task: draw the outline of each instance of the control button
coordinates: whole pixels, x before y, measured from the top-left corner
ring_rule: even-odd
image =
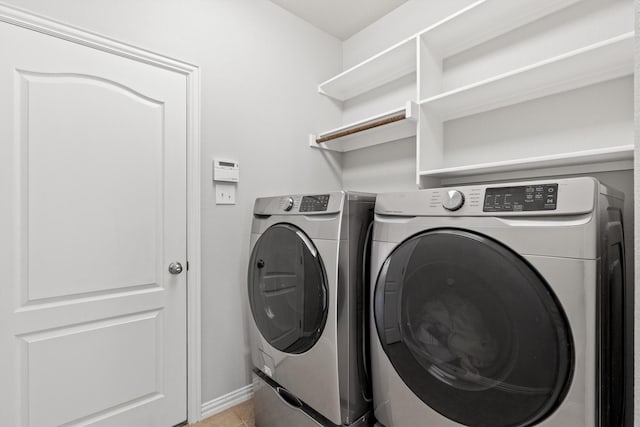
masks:
[[[293,208],[294,204],[294,200],[292,197],[288,197],[287,201],[286,199],[285,205],[283,209],[285,211],[289,211]]]
[[[548,187],[547,190],[548,193],[553,193],[555,191],[554,187]]]
[[[455,211],[459,209],[463,206],[465,200],[464,195],[461,191],[455,190],[450,190],[445,193],[442,205],[444,208],[450,211]]]

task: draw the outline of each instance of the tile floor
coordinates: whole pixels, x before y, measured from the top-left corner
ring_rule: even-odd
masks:
[[[255,427],[253,402],[251,399],[213,416],[191,425],[188,427]]]

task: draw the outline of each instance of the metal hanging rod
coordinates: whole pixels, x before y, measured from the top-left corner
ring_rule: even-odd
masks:
[[[402,120],[407,119],[406,110],[401,112],[394,112],[393,114],[372,120],[347,129],[342,130],[316,138],[315,143],[320,144],[332,140],[340,138],[360,132]]]

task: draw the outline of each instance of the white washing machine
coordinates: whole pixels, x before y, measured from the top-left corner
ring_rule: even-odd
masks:
[[[466,186],[377,195],[372,248],[372,276],[376,284],[371,296],[372,367],[375,417],[386,427],[495,427],[518,426],[571,427],[617,427],[623,425],[625,379],[623,342],[625,281],[622,218],[623,195],[591,178],[551,180]]]
[[[284,196],[256,199],[251,239],[251,255],[248,271],[248,294],[252,317],[250,328],[252,358],[254,369],[256,423],[257,427],[347,426],[367,426],[372,418],[370,380],[367,364],[368,330],[367,306],[368,296],[364,276],[368,269],[364,263],[373,216],[375,196],[357,193],[332,192],[323,194]]]

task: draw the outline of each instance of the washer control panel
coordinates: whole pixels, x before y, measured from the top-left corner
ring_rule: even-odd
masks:
[[[551,184],[528,185],[524,186],[486,188],[483,207],[483,212],[508,212],[531,211],[543,211],[556,210],[557,206],[557,200],[558,184],[553,183]]]
[[[463,186],[432,188],[415,191],[380,193],[376,196],[375,213],[382,215],[395,215],[407,217],[427,216],[536,217],[586,214],[594,211],[600,194],[622,200],[624,195],[616,190],[602,185],[595,179],[588,177],[578,177],[576,178],[559,178],[540,181],[521,181],[506,183],[474,184]]]
[[[303,196],[301,202],[299,212],[322,212],[327,211],[330,195],[328,194],[322,194],[324,195]]]
[[[342,211],[345,198],[345,193],[341,191],[335,191],[326,193],[314,194],[298,194],[256,198],[253,214],[260,215],[324,215],[337,213]],[[355,192],[349,197],[360,197]],[[366,197],[372,198],[370,195]]]

